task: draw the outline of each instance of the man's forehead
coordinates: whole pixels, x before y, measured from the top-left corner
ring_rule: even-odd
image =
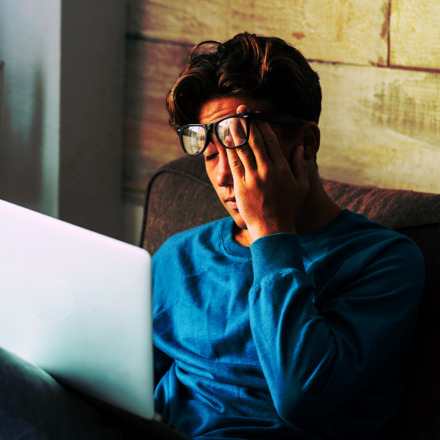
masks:
[[[228,97],[221,97],[210,100],[201,105],[197,122],[205,124],[208,124],[227,116],[232,115],[237,113],[237,110],[240,105],[244,105],[248,108],[250,112],[259,111],[264,112],[275,111],[275,106],[271,101],[265,100],[258,100],[243,96],[230,96]]]

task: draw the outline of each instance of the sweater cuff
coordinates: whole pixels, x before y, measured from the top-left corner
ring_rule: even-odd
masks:
[[[303,262],[302,249],[298,235],[290,233],[279,233],[262,237],[253,242],[250,248],[254,273],[254,281],[262,278],[267,275],[272,275],[276,272],[294,269],[305,271]]]

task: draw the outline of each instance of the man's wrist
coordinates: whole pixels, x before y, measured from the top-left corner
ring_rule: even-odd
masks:
[[[298,235],[290,233],[278,233],[263,237],[253,242],[250,248],[251,252],[254,271],[254,276],[256,280],[260,279],[268,274],[274,275],[274,273],[288,269],[295,269],[304,271],[304,266],[302,258],[302,253],[300,240]]]
[[[297,234],[296,230],[295,225],[282,226],[278,225],[266,225],[262,226],[260,225],[253,227],[248,225],[248,229],[252,242],[253,242],[261,238],[272,235],[286,233]]]

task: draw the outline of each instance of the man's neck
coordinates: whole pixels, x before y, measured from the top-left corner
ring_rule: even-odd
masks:
[[[328,195],[325,191],[318,175],[316,175],[316,178],[312,180],[309,196],[305,203],[301,214],[296,223],[296,228],[299,235],[307,234],[319,230],[326,226],[338,216],[342,212],[342,208],[335,203]]]

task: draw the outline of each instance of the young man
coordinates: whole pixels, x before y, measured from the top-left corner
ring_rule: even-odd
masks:
[[[408,238],[337,206],[324,191],[317,170],[316,157],[320,144],[319,118],[321,107],[321,92],[318,77],[301,54],[282,40],[243,33],[222,44],[210,42],[198,44],[167,99],[171,123],[177,130],[184,152],[190,156],[203,155],[209,179],[231,217],[181,233],[168,240],[154,256],[154,300],[157,385],[155,398],[159,411],[175,425],[197,439],[229,438],[240,439],[373,439],[398,406],[404,363],[424,282],[424,265],[420,252]]]

